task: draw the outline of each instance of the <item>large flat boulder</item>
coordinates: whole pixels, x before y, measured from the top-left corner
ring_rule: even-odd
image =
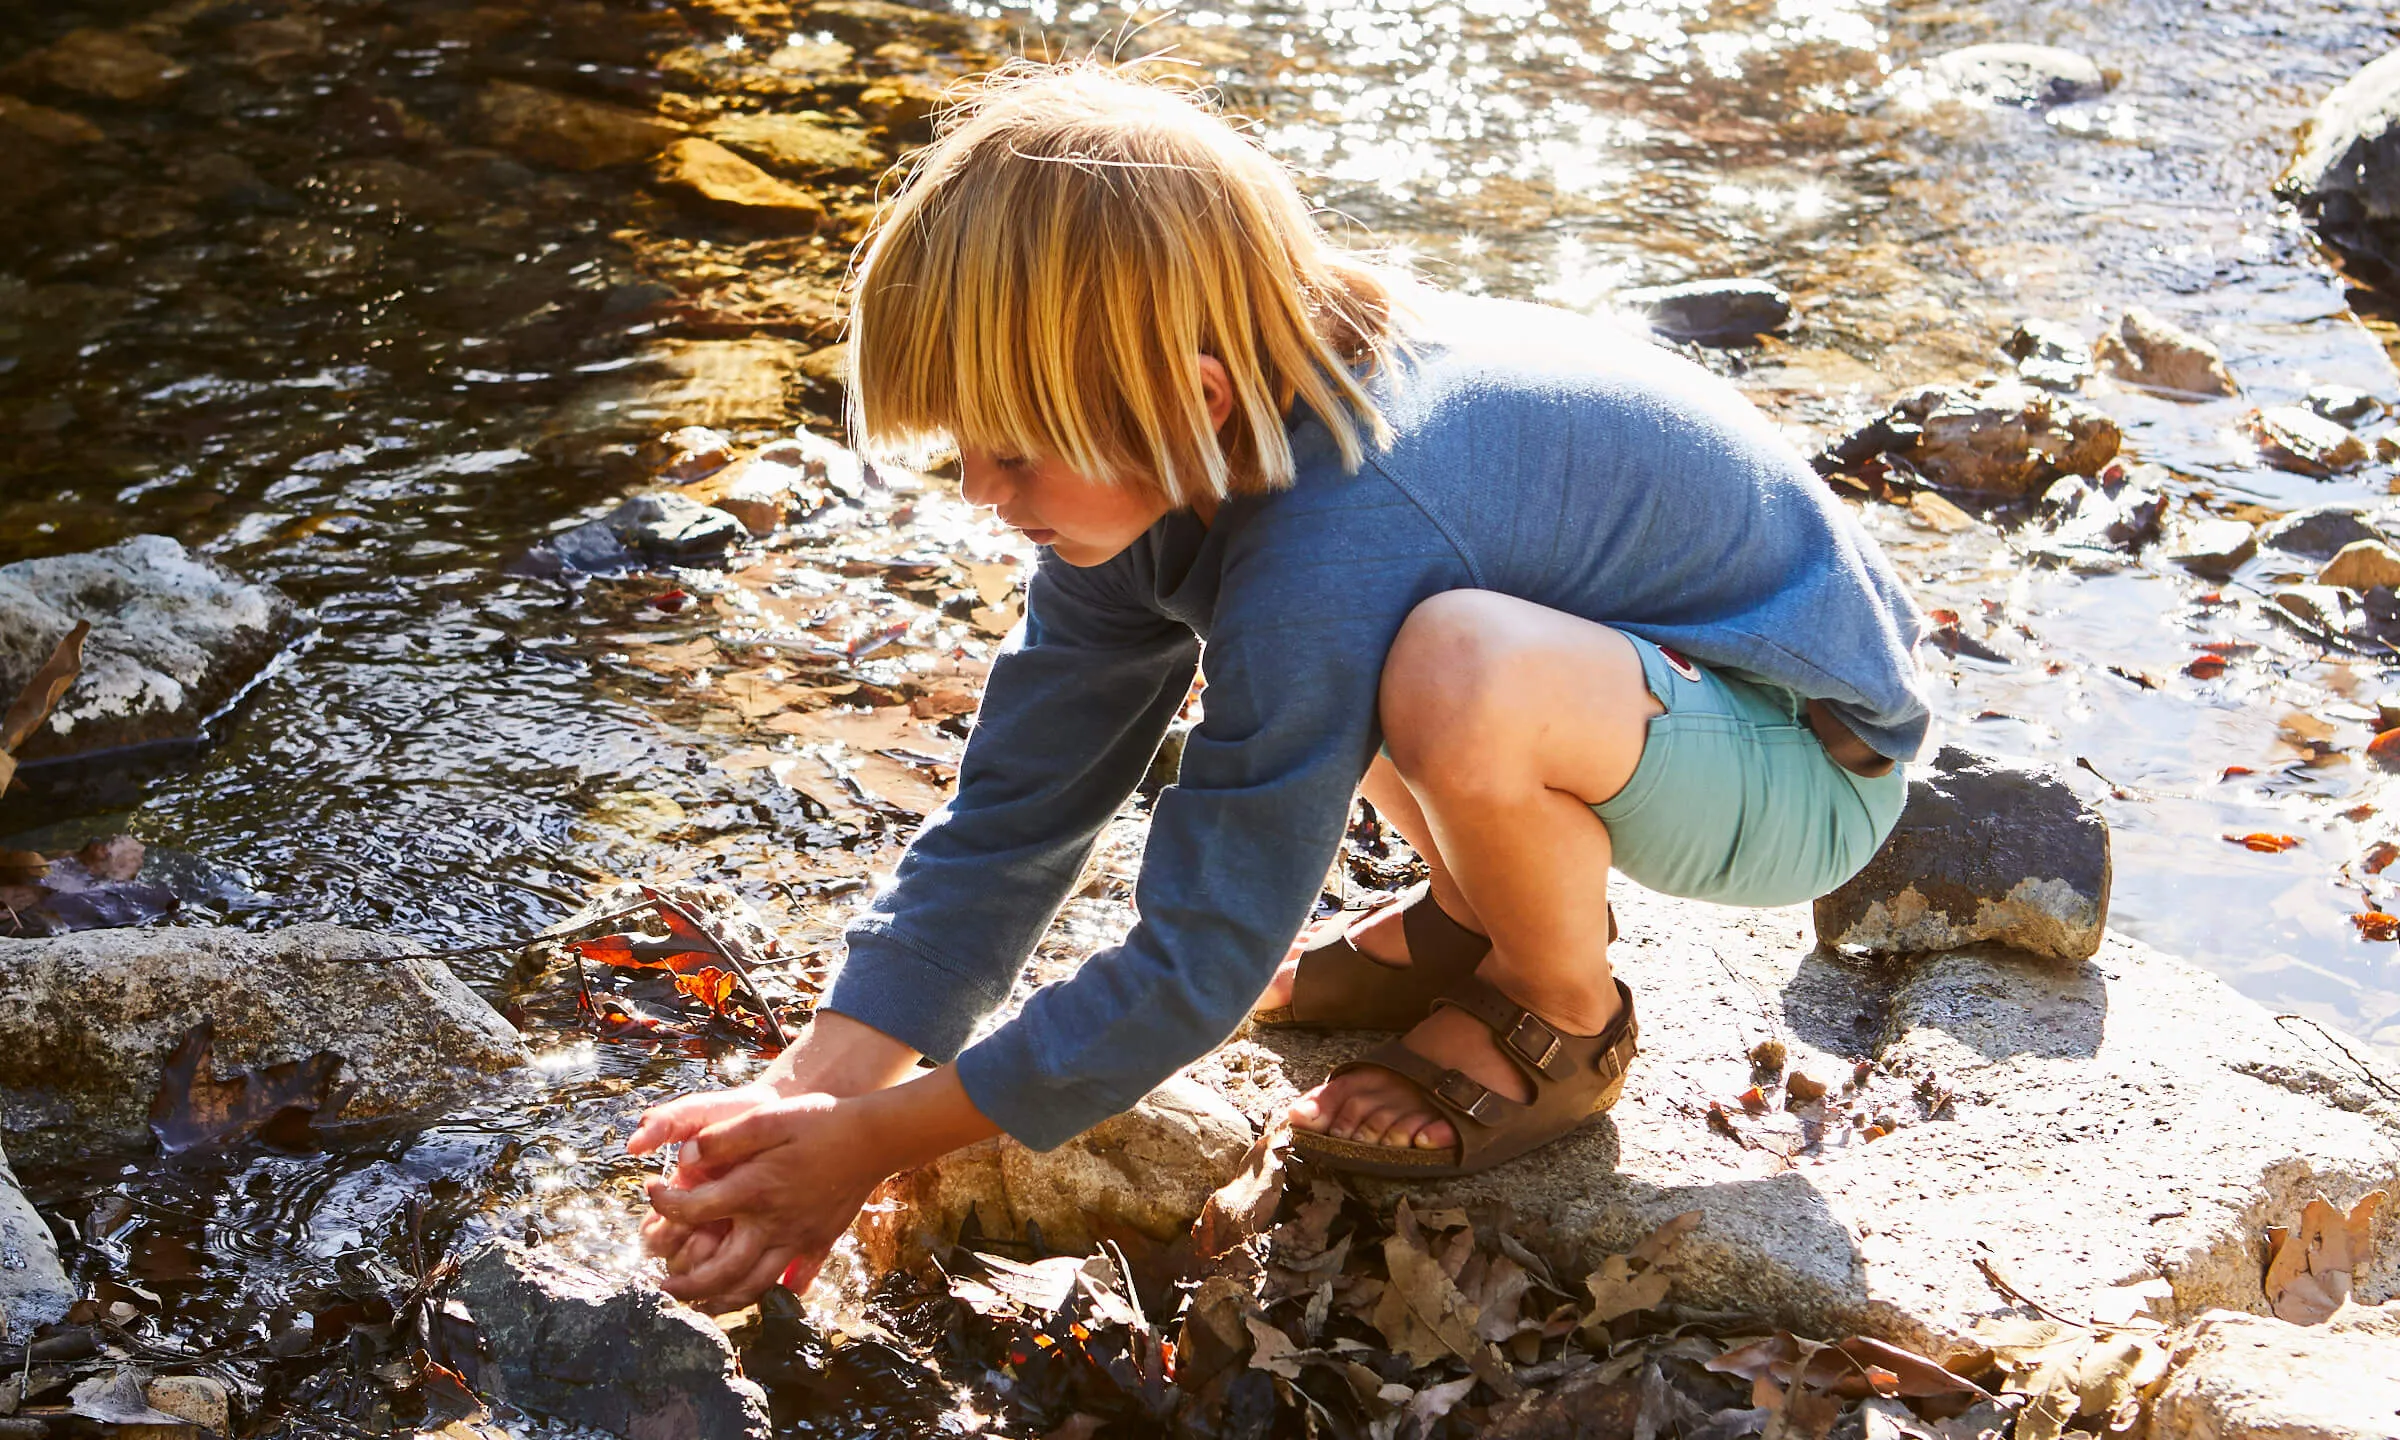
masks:
[[[399,939],[318,923],[264,933],[205,928],[99,930],[40,940],[0,940],[0,1125],[21,1162],[42,1163],[105,1148],[148,1146],[151,1108],[176,1047],[204,1020],[213,1026],[209,1073],[223,1083],[240,1071],[317,1061],[328,1081],[319,1120],[358,1121],[417,1112],[476,1093],[493,1075],[530,1062],[529,1052],[510,1024],[438,961],[382,961],[418,948]]]
[[[96,551],[39,558],[0,567],[0,704],[15,696],[79,619],[94,626],[84,647],[82,672],[46,721],[17,751],[23,762],[197,738],[205,721],[251,681],[289,638],[295,613],[291,602],[271,587],[249,583],[166,537],[145,535]]]
[[[2387,1440],[2400,1433],[2400,1307],[2344,1311],[2323,1325],[2303,1326],[2264,1316],[2228,1312],[2208,1313],[2182,1336],[2173,1356],[2174,1368],[2152,1411],[2150,1434],[2157,1440]]]
[[[1684,1244],[1676,1294],[1687,1304],[1767,1315],[1805,1334],[1866,1333],[1936,1353],[1963,1347],[1976,1320],[2015,1309],[1977,1266],[1985,1261],[2025,1294],[2065,1314],[2087,1314],[2112,1286],[2163,1276],[2184,1315],[2219,1307],[2262,1311],[2260,1234],[2319,1194],[2345,1207],[2366,1191],[2400,1184],[2400,1115],[2329,1045],[2308,1043],[2206,972],[2115,935],[2089,961],[2069,966],[1984,947],[1893,966],[1851,961],[1810,944],[1805,910],[1737,911],[1656,897],[1624,885],[1616,899],[1625,934],[1613,956],[1640,1003],[1643,1049],[1616,1110],[1530,1158],[1480,1176],[1408,1190],[1419,1207],[1497,1201],[1586,1265],[1626,1248],[1674,1214],[1697,1209],[1706,1217]],[[1286,1101],[1291,1089],[1259,1081],[1279,1069],[1291,1088],[1313,1084],[1372,1037],[1251,1034],[1201,1069],[1255,1116]],[[1825,1101],[1795,1100],[1810,1087],[1768,1077],[1755,1115],[1736,1098],[1758,1079],[1749,1051],[1770,1038],[1786,1046],[1788,1070],[1829,1088]],[[2387,1239],[2355,1290],[2365,1304],[2400,1293],[2400,1241]],[[1361,1182],[1386,1201],[1402,1190]]]

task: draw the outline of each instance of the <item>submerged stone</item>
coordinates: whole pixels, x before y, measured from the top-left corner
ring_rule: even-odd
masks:
[[[2351,470],[2366,462],[2369,453],[2363,441],[2347,428],[2298,406],[2275,406],[2252,413],[2248,428],[2264,459],[2276,468],[2322,478]]]
[[[2054,960],[2079,961],[2096,953],[2104,933],[2113,874],[2107,824],[2050,768],[2014,765],[1947,745],[1927,764],[1912,768],[1907,803],[1889,840],[1860,873],[1814,905],[1820,942],[1885,955],[1932,953],[1992,940]]]
[[[21,1341],[37,1327],[59,1321],[78,1297],[78,1292],[64,1272],[54,1235],[21,1191],[5,1152],[0,1150],[0,1340]]]
[[[708,126],[707,136],[777,174],[805,178],[828,174],[879,169],[885,162],[885,155],[855,132],[836,123],[803,115],[750,113],[725,116]]]
[[[1643,313],[1652,329],[1676,339],[1715,344],[1738,343],[1775,330],[1791,318],[1790,296],[1769,282],[1744,279],[1709,279],[1662,287],[1623,291],[1616,298]]]
[[[492,81],[475,97],[473,117],[480,137],[488,143],[539,163],[575,170],[588,170],[637,163],[660,153],[686,132],[682,125],[650,113],[508,81]]]
[[[2364,540],[2383,540],[2387,538],[2355,508],[2344,506],[2322,506],[2292,513],[2268,525],[2259,537],[2263,544],[2278,550],[2323,562],[2351,544]]]
[[[2186,523],[2178,530],[2169,559],[2195,574],[2217,581],[2226,580],[2258,554],[2259,544],[2256,527],[2246,522],[2225,518],[2205,518]]]
[[[2346,426],[2352,426],[2382,413],[2386,407],[2380,400],[2363,390],[2344,385],[2327,384],[2312,387],[2301,403],[2311,413],[2323,419]]]
[[[646,567],[712,565],[722,563],[727,552],[747,538],[749,531],[738,517],[671,492],[634,497],[601,518],[551,536],[508,565],[508,573],[551,578],[567,573],[605,574]]]
[[[0,696],[14,698],[78,620],[92,623],[80,675],[47,720],[17,752],[27,762],[199,738],[204,722],[252,680],[290,637],[296,616],[291,602],[271,587],[245,582],[213,562],[192,556],[175,539],[145,534],[98,551],[39,558],[0,567]]]
[[[777,178],[716,141],[692,136],[678,141],[662,156],[655,170],[661,184],[748,217],[812,223],[825,215],[822,201],[812,192]]]
[[[93,97],[122,102],[154,101],[175,87],[188,71],[184,66],[125,31],[85,27],[72,30],[45,49],[28,56],[14,68],[29,72],[47,83]]]
[[[471,1316],[484,1357],[465,1378],[480,1391],[533,1414],[614,1435],[699,1440],[766,1440],[770,1430],[766,1395],[742,1374],[732,1346],[718,1326],[640,1279],[606,1276],[564,1256],[495,1239],[467,1254],[448,1292]]]
[[[2097,98],[2112,89],[2117,77],[2083,54],[2057,47],[2022,43],[1999,42],[1974,45],[1940,55],[1927,65],[1928,73],[1955,92],[1996,104],[2047,106]]]
[[[2037,319],[2022,321],[2003,343],[2002,351],[2016,362],[2020,378],[2046,389],[2074,392],[2093,371],[2092,350],[2073,327],[2064,323]]]
[[[2137,306],[2126,309],[2113,327],[2104,331],[2094,348],[2097,364],[2123,383],[2187,398],[2231,396],[2239,391],[2216,346],[2193,332]]]

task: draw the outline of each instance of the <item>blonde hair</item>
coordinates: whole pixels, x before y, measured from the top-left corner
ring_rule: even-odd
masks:
[[[1291,485],[1295,469],[1284,414],[1296,400],[1322,420],[1349,471],[1364,463],[1362,433],[1381,449],[1391,429],[1354,374],[1384,360],[1393,326],[1393,289],[1372,265],[1337,248],[1319,228],[1285,167],[1225,121],[1195,87],[1139,77],[1127,67],[1082,60],[1053,66],[1020,62],[972,83],[951,106],[871,231],[860,261],[850,323],[853,431],[870,451],[921,458],[950,446],[1056,461],[1089,478],[1157,494],[1172,504]],[[1231,375],[1235,404],[1221,435],[1209,422],[1197,362],[1214,355]]]

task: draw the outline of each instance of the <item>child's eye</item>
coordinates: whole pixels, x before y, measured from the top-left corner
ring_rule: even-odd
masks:
[[[1001,468],[1012,471],[1021,471],[1031,468],[1033,462],[1028,457],[1018,456],[998,458],[996,464]]]

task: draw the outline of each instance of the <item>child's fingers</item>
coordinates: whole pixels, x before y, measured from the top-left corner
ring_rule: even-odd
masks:
[[[696,1227],[764,1208],[763,1185],[749,1169],[688,1189],[679,1189],[655,1180],[648,1185],[647,1196],[654,1210],[675,1222]]]
[[[779,1107],[775,1109],[752,1109],[717,1122],[686,1141],[677,1163],[695,1165],[712,1174],[724,1174],[755,1155],[791,1140],[794,1125],[806,1114]]]
[[[785,1253],[771,1249],[764,1252],[759,1260],[738,1278],[720,1286],[714,1294],[696,1303],[707,1312],[720,1314],[750,1304],[786,1270]]]
[[[760,1266],[764,1250],[764,1238],[756,1226],[736,1224],[727,1240],[702,1263],[667,1278],[660,1287],[669,1294],[688,1302],[727,1294],[733,1282]]]
[[[709,1127],[778,1097],[771,1087],[755,1084],[730,1089],[683,1096],[648,1109],[625,1147],[630,1155],[648,1154],[668,1144],[685,1141]]]

